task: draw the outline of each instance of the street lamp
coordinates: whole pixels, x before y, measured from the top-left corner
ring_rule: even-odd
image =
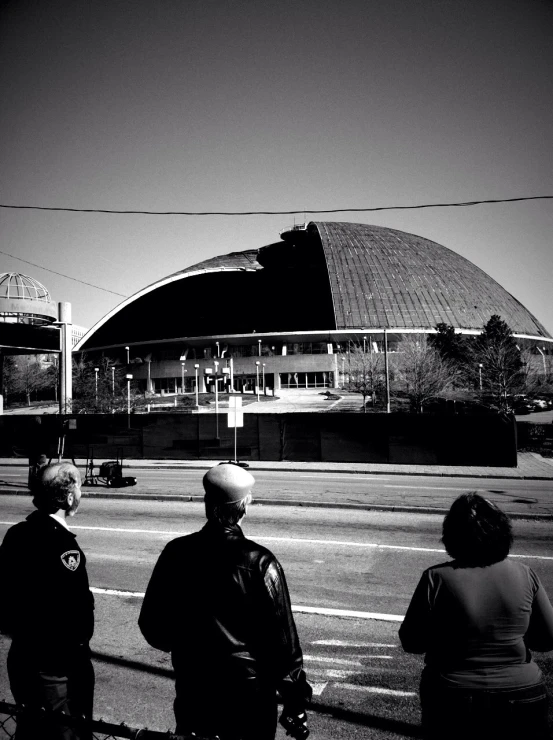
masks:
[[[481,393],[483,388],[482,383],[482,372],[483,364],[481,363],[480,362],[478,366],[479,368],[479,389]]]
[[[219,362],[214,361],[215,375],[214,382],[215,380],[215,397],[216,419],[216,438],[219,439],[219,433],[218,410],[218,370]]]
[[[131,380],[133,379],[133,375],[131,374],[126,374],[127,384],[127,403],[128,423],[128,427],[130,427],[130,417],[131,407],[130,392],[130,388]]]
[[[96,367],[94,368],[95,374],[95,399],[96,405],[98,402],[98,377],[99,369],[100,368]]]
[[[198,389],[198,374],[199,364],[194,364],[195,370],[195,383],[196,403],[196,407],[199,408]]]
[[[130,347],[128,346],[125,347],[126,353],[126,364],[129,365],[130,363]]]
[[[258,341],[258,356],[261,356],[261,344],[262,340],[260,338]]]
[[[217,349],[217,357],[220,358],[220,342],[218,341],[215,342]]]
[[[365,355],[366,351],[366,342],[367,338],[365,335],[363,338],[363,352]]]
[[[265,363],[263,363],[262,366],[262,378],[263,392],[265,395],[266,390],[265,389]]]
[[[541,355],[542,357],[544,376],[545,378],[547,375],[546,363],[544,351],[546,348],[541,349],[540,347],[536,346],[536,348]]]
[[[185,368],[185,364],[183,361],[181,364],[182,368],[181,379],[181,393],[184,394],[184,378]]]
[[[112,395],[114,395],[115,387],[115,367],[113,366],[111,367],[112,375]]]
[[[256,385],[257,399],[258,403],[260,399],[259,396],[259,370],[260,362],[256,360]]]

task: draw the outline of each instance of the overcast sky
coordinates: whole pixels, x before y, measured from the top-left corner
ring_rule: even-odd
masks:
[[[1,142],[0,203],[78,208],[197,211],[359,208],[553,194],[553,2],[547,0],[113,0],[3,0],[0,30]],[[21,259],[0,255],[0,271],[23,271],[47,285],[54,299],[72,302],[74,323],[90,327],[123,298],[47,272],[44,267],[126,296],[171,273],[214,255],[263,246],[278,240],[278,232],[294,222],[294,216],[204,217],[83,214],[0,209],[0,250]],[[553,200],[506,204],[374,213],[307,214],[308,220],[333,220],[378,224],[418,234],[451,248],[481,267],[515,296],[553,333]]]

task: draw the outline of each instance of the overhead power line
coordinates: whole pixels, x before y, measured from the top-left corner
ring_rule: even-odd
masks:
[[[407,205],[355,208],[315,209],[286,210],[238,211],[167,211],[131,210],[83,208],[53,207],[25,205],[0,204],[0,208],[85,213],[136,215],[185,216],[233,216],[266,215],[324,214],[346,212],[371,212],[395,210],[406,210],[432,208],[457,207],[466,207],[486,204],[505,203],[535,200],[553,199],[553,195],[541,195],[513,198],[478,200],[465,202]]]
[[[76,282],[101,290],[105,292],[125,298],[128,296],[90,283],[64,274],[43,266],[24,259],[10,254],[1,250],[0,253],[4,255],[41,269]]]

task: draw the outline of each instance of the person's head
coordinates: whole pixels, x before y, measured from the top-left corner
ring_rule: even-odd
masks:
[[[39,474],[38,482],[33,490],[34,494],[33,503],[38,510],[47,513],[65,512],[66,517],[74,515],[79,505],[81,494],[81,477],[77,468],[72,464],[63,462],[44,466]]]
[[[465,565],[483,566],[502,561],[508,556],[513,540],[510,518],[493,503],[476,492],[461,494],[454,502],[444,519],[442,533],[442,541],[449,556]]]
[[[252,501],[251,491],[255,482],[254,477],[244,469],[234,464],[224,463],[211,468],[204,476],[203,481],[206,516],[209,521],[216,521],[223,525],[233,525],[239,523],[246,513],[248,504]]]

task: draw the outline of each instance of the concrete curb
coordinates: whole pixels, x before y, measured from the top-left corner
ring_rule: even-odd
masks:
[[[352,510],[376,511],[392,513],[411,513],[444,515],[448,512],[448,508],[421,506],[391,505],[368,503],[319,502],[302,500],[268,499],[254,499],[253,505],[260,506],[292,506],[308,508],[326,508]],[[114,489],[108,491],[82,490],[83,498],[90,498],[120,500],[157,501],[191,503],[203,503],[203,496],[188,496],[176,494],[138,494],[120,492]],[[506,511],[510,518],[543,521],[553,521],[553,514],[542,514],[511,512]],[[26,489],[0,489],[0,495],[30,496],[30,492]]]

